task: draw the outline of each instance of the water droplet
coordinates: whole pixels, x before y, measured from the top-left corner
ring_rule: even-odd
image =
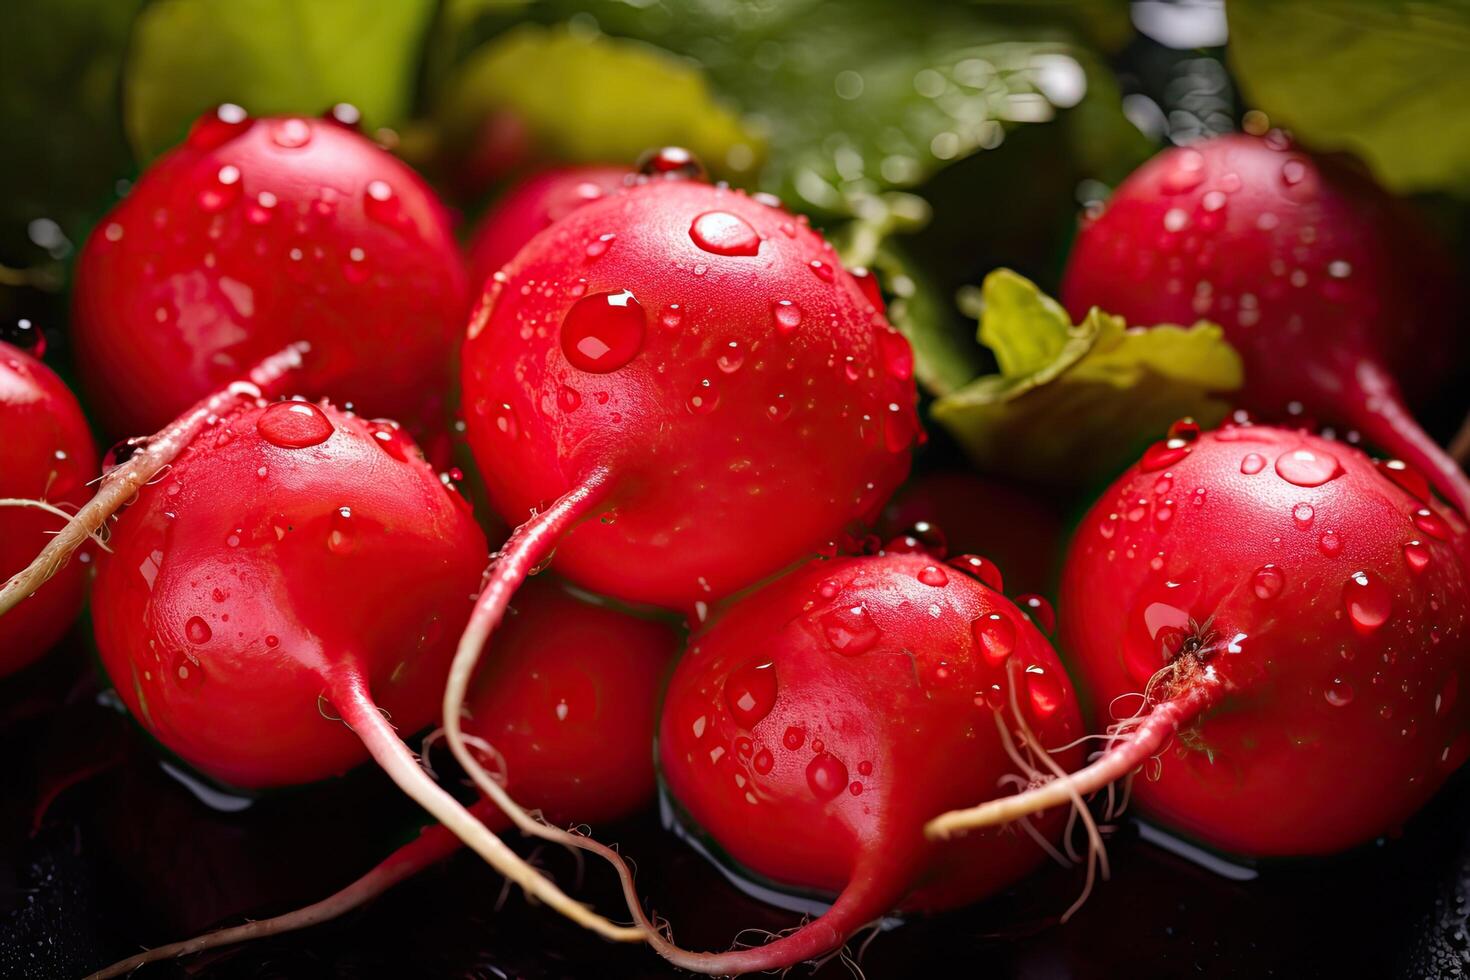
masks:
[[[1026,593],[1016,597],[1015,601],[1046,634],[1050,635],[1056,630],[1056,616],[1054,608],[1046,598],[1040,595],[1032,593]]]
[[[1151,472],[1163,469],[1173,465],[1186,457],[1192,449],[1189,440],[1181,437],[1173,437],[1153,444],[1145,451],[1139,465],[1142,472]]]
[[[874,622],[865,605],[859,604],[854,606],[836,608],[823,615],[820,620],[827,641],[833,649],[847,656],[859,655],[871,649],[881,637],[881,631]]]
[[[809,266],[815,275],[824,282],[833,282],[834,278],[834,272],[832,266],[821,260],[811,260]]]
[[[1336,531],[1324,531],[1318,539],[1318,547],[1322,554],[1328,557],[1336,557],[1342,550],[1341,536]]]
[[[575,389],[562,384],[559,389],[557,401],[560,408],[567,412],[575,411],[581,404],[581,396]]]
[[[566,315],[561,325],[561,345],[568,362],[577,369],[591,373],[608,373],[628,364],[642,349],[646,321],[643,308],[628,289],[615,293],[599,293],[587,295],[576,301]]]
[[[1285,583],[1284,575],[1279,567],[1273,564],[1268,564],[1259,568],[1254,574],[1252,582],[1254,592],[1260,599],[1267,600],[1273,599],[1281,593]]]
[[[181,687],[190,688],[197,687],[203,680],[203,672],[198,660],[184,653],[177,653],[174,658],[172,676]]]
[[[1293,507],[1292,514],[1293,520],[1297,527],[1302,530],[1307,530],[1312,524],[1314,517],[1314,509],[1310,504],[1303,502],[1297,504]]]
[[[907,449],[913,443],[915,432],[915,424],[913,418],[897,403],[890,403],[884,415],[883,426],[885,446],[890,453],[898,453]]]
[[[244,109],[237,105],[226,103],[204,113],[195,120],[187,139],[188,145],[199,150],[211,150],[222,145],[251,127],[252,122]]]
[[[1341,677],[1335,677],[1324,690],[1324,697],[1327,703],[1335,707],[1342,707],[1348,705],[1353,700],[1355,693],[1352,685]]]
[[[790,300],[780,300],[774,306],[774,318],[778,332],[788,336],[796,331],[800,327],[802,320],[802,314],[799,308]]]
[[[1002,573],[998,567],[988,559],[978,555],[967,554],[950,559],[949,564],[964,571],[991,589],[997,592],[1004,592],[1004,587]]]
[[[818,587],[818,595],[825,600],[830,600],[836,597],[840,592],[841,588],[839,583],[834,579],[829,578],[822,581]]]
[[[1430,500],[1430,488],[1427,479],[1416,469],[1403,461],[1395,459],[1375,460],[1375,464],[1381,472],[1406,491],[1418,499],[1426,502]]]
[[[237,167],[228,164],[220,167],[209,184],[198,192],[197,199],[199,207],[204,211],[212,213],[220,211],[231,205],[239,198],[241,191],[241,174]]]
[[[1378,629],[1389,618],[1392,608],[1392,596],[1387,586],[1380,578],[1371,576],[1365,571],[1357,571],[1350,576],[1344,586],[1343,597],[1348,616],[1355,630],[1362,635],[1367,635]]]
[[[731,341],[717,359],[717,366],[723,373],[730,374],[735,373],[743,366],[745,357],[738,341]]]
[[[1406,562],[1413,573],[1420,573],[1429,565],[1432,556],[1429,548],[1417,539],[1405,543],[1403,550]]]
[[[773,755],[768,749],[763,748],[754,755],[752,762],[752,767],[758,774],[765,775],[772,770],[774,762]]]
[[[350,507],[343,506],[338,508],[333,516],[330,529],[327,536],[327,547],[333,553],[339,555],[348,555],[356,552],[359,541],[358,529],[353,521]]]
[[[1331,454],[1323,450],[1312,450],[1300,448],[1283,454],[1276,459],[1275,468],[1278,475],[1292,484],[1303,487],[1314,487],[1326,483],[1341,474],[1342,470],[1338,460]]]
[[[760,237],[748,222],[738,216],[725,211],[716,210],[700,214],[693,221],[689,230],[690,239],[701,249],[712,254],[728,256],[754,256],[758,254],[761,242]]]
[[[979,648],[991,666],[998,666],[1004,663],[1014,650],[1016,639],[1016,629],[1011,620],[999,613],[991,613],[976,619],[972,624],[972,634]]]
[[[1419,508],[1412,516],[1412,523],[1423,533],[1440,540],[1449,540],[1451,536],[1449,527],[1444,520],[1428,508]]]
[[[663,314],[661,318],[661,323],[666,329],[673,330],[679,329],[682,323],[683,314],[680,305],[676,303],[670,305]]]
[[[612,243],[616,238],[616,234],[607,233],[598,236],[588,243],[585,248],[585,255],[590,259],[596,259],[605,254]]]
[[[377,419],[369,423],[369,432],[376,443],[391,457],[401,462],[407,462],[415,455],[416,447],[409,436],[405,433],[397,422],[385,419]]]
[[[1283,182],[1288,186],[1295,186],[1303,180],[1306,174],[1306,165],[1304,161],[1294,158],[1286,161],[1283,165],[1281,174]]]
[[[501,403],[497,409],[494,420],[495,428],[499,433],[512,440],[516,439],[519,434],[519,420],[514,408],[508,403]]]
[[[940,587],[948,584],[948,576],[940,567],[932,565],[927,565],[917,575],[918,581],[928,586]]]
[[[705,169],[690,151],[681,147],[670,146],[649,151],[640,157],[636,170],[645,177],[700,180],[705,179]]]
[[[45,355],[46,345],[45,337],[29,318],[19,318],[0,327],[0,341],[11,345],[38,359]]]
[[[1063,701],[1063,691],[1057,679],[1039,665],[1031,665],[1026,670],[1026,677],[1029,699],[1033,710],[1038,718],[1048,718],[1057,711]]]
[[[879,334],[879,343],[884,364],[889,376],[900,381],[907,381],[913,377],[914,365],[914,357],[912,347],[904,336],[899,332],[885,330]]]
[[[1253,452],[1246,455],[1242,460],[1240,467],[1240,471],[1246,475],[1254,475],[1262,471],[1265,465],[1265,459],[1259,454]]]
[[[208,624],[200,617],[194,616],[185,623],[185,634],[189,641],[196,645],[207,644],[212,637],[212,631]]]
[[[777,422],[783,421],[790,417],[794,407],[786,395],[777,393],[776,400],[768,406],[766,411],[768,418]]]
[[[323,118],[347,129],[358,130],[361,123],[361,112],[355,105],[345,102],[340,102],[335,104],[323,114]]]
[[[287,401],[275,403],[266,409],[256,420],[256,429],[264,440],[280,448],[299,449],[319,445],[331,437],[334,431],[332,423],[318,407],[308,402]]]
[[[366,185],[363,198],[364,213],[373,220],[381,224],[396,225],[402,220],[401,204],[390,184],[382,180],[372,180]]]
[[[725,683],[724,690],[726,704],[733,719],[744,728],[752,728],[772,710],[776,701],[778,684],[776,672],[772,662],[759,662],[745,665],[730,674]]]
[[[783,735],[783,744],[788,750],[795,751],[801,748],[805,740],[805,730],[796,726],[792,726],[787,728]]]
[[[686,400],[686,406],[690,412],[697,414],[706,414],[713,411],[718,405],[719,399],[719,392],[714,386],[711,379],[701,379]]]
[[[271,138],[275,144],[284,148],[298,148],[306,145],[311,140],[312,134],[310,127],[304,119],[293,117],[272,121],[270,132]]]
[[[1218,212],[1226,206],[1227,200],[1227,195],[1221,191],[1209,191],[1201,198],[1201,207],[1206,212]]]
[[[1190,191],[1199,186],[1205,177],[1203,156],[1197,151],[1192,149],[1183,149],[1174,153],[1173,165],[1160,184],[1165,194],[1178,194]]]
[[[824,802],[832,799],[842,792],[848,785],[848,772],[844,764],[829,753],[822,752],[812,758],[807,767],[807,782],[814,796],[820,801]]]

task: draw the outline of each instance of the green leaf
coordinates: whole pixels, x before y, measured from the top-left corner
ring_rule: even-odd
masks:
[[[338,102],[350,102],[360,110],[367,128],[398,125],[410,109],[420,46],[434,14],[434,0],[396,0],[392,4],[365,0],[155,0],[146,7],[135,26],[124,78],[124,113],[129,138],[140,160],[146,161],[179,141],[196,115],[220,102],[235,102],[255,114],[294,112],[316,114]]]
[[[1281,2],[1277,0],[1232,0],[1228,5],[1231,66],[1251,102],[1267,113],[1273,123],[1289,127],[1309,145],[1319,148],[1351,150],[1364,158],[1383,182],[1401,192],[1442,189],[1470,195],[1470,114],[1463,112],[1463,93],[1470,91],[1470,0],[1338,0],[1332,3]]]
[[[890,240],[881,246],[871,264],[888,296],[887,318],[909,340],[914,352],[915,376],[924,389],[936,396],[957,390],[973,377],[981,362],[978,349],[966,340],[955,324],[956,314],[947,299],[901,249]]]
[[[952,433],[981,468],[1014,478],[1055,484],[1087,485],[1113,477],[1178,418],[1191,416],[1205,426],[1218,424],[1230,406],[1218,396],[1237,390],[1243,381],[1242,362],[1217,325],[1201,321],[1191,327],[1168,325],[1129,329],[1124,320],[1094,308],[1080,325],[1072,325],[1064,311],[1031,283],[1006,269],[988,275],[981,292],[985,303],[979,334],[1003,367],[1000,373],[980,377],[932,405],[932,416]]]
[[[527,125],[541,151],[560,160],[594,162],[633,161],[648,148],[671,144],[687,146],[714,172],[736,175],[750,172],[761,162],[762,140],[736,113],[716,100],[697,64],[641,42],[613,38],[582,30],[522,25],[492,40],[473,53],[449,82],[437,115],[450,142],[466,142],[484,118],[496,111],[511,111]]]

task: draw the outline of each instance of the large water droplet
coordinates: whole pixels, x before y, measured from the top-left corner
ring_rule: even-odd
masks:
[[[881,638],[881,631],[874,622],[865,605],[859,605],[834,609],[823,615],[820,620],[826,639],[833,649],[847,656],[855,656],[870,650]]]
[[[639,158],[637,168],[638,172],[647,177],[702,180],[705,176],[705,169],[697,158],[688,150],[682,147],[668,146],[649,151]]]
[[[1335,677],[1324,690],[1324,699],[1331,705],[1335,707],[1343,707],[1352,702],[1355,692],[1351,684],[1341,677]]]
[[[1420,500],[1426,502],[1430,500],[1430,488],[1427,479],[1416,469],[1403,461],[1395,459],[1375,460],[1379,470],[1402,488]]]
[[[1441,540],[1449,540],[1451,536],[1450,529],[1444,520],[1428,508],[1420,508],[1413,513],[1412,520],[1414,525],[1422,532],[1434,538]]]
[[[802,320],[801,310],[790,300],[779,300],[774,307],[774,319],[778,332],[785,336],[793,333],[800,327]]]
[[[1318,540],[1318,547],[1321,553],[1328,557],[1336,557],[1342,551],[1342,540],[1339,533],[1330,530],[1322,533]]]
[[[327,547],[332,553],[343,556],[353,554],[357,549],[360,538],[358,528],[353,519],[350,507],[342,506],[333,515],[331,524],[327,537]]]
[[[752,767],[758,774],[765,775],[773,769],[774,759],[772,754],[768,749],[762,748],[754,756],[752,762]]]
[[[1295,505],[1292,511],[1292,518],[1297,527],[1302,530],[1307,530],[1312,524],[1314,517],[1314,509],[1311,504],[1303,502]]]
[[[890,376],[900,381],[907,381],[913,377],[914,365],[914,357],[912,347],[904,336],[896,331],[885,331],[879,334],[879,341],[885,366]]]
[[[1139,465],[1142,472],[1153,472],[1173,465],[1187,456],[1191,450],[1190,441],[1181,437],[1174,437],[1153,444],[1145,451]]]
[[[241,192],[241,173],[237,167],[227,164],[218,169],[209,183],[198,192],[197,201],[201,210],[212,213],[223,210],[239,199]]]
[[[1284,575],[1279,567],[1273,564],[1268,564],[1259,568],[1254,574],[1252,582],[1253,589],[1258,598],[1265,600],[1274,599],[1283,589],[1285,582]]]
[[[293,117],[272,121],[270,131],[271,139],[275,144],[284,148],[299,148],[309,143],[312,136],[311,128],[304,119]]]
[[[775,704],[778,688],[776,671],[772,662],[756,662],[744,666],[731,673],[725,682],[724,691],[726,704],[734,720],[744,728],[752,728],[770,712]]]
[[[849,781],[847,767],[830,753],[822,752],[813,757],[807,768],[807,782],[814,796],[822,802],[831,800],[847,788]]]
[[[1060,683],[1052,674],[1039,665],[1033,665],[1026,668],[1026,679],[1029,698],[1033,710],[1037,717],[1043,719],[1050,717],[1062,705],[1063,693]]]
[[[642,349],[646,320],[644,310],[629,290],[614,293],[599,293],[587,295],[576,301],[563,319],[561,330],[561,345],[568,362],[577,369],[591,373],[608,373],[628,364]]]
[[[1262,471],[1265,465],[1265,459],[1260,454],[1254,453],[1249,453],[1242,460],[1240,467],[1240,471],[1246,475],[1254,475]]]
[[[1010,619],[999,613],[991,613],[976,619],[972,624],[972,633],[978,647],[987,661],[993,666],[998,666],[1004,663],[1014,650],[1016,641],[1016,629]]]
[[[966,572],[996,592],[1004,592],[1004,585],[1001,570],[990,560],[978,555],[966,554],[950,559],[949,564]]]
[[[212,631],[208,624],[200,617],[194,616],[185,623],[185,634],[189,641],[196,645],[207,644],[212,637]]]
[[[295,449],[306,448],[318,445],[330,438],[334,431],[332,423],[318,407],[308,402],[287,401],[275,403],[266,409],[257,419],[256,428],[263,439],[277,447]]]
[[[917,576],[918,581],[926,585],[934,587],[940,587],[948,584],[948,576],[942,569],[934,565],[928,565],[921,569]]]
[[[1421,572],[1429,565],[1432,556],[1429,548],[1422,542],[1418,540],[1411,540],[1405,544],[1403,550],[1406,562],[1411,571],[1417,574]]]
[[[692,241],[704,251],[724,256],[754,256],[758,254],[761,241],[755,230],[743,219],[729,212],[716,210],[700,214],[692,222],[689,232]]]
[[[1314,450],[1300,448],[1280,455],[1276,460],[1275,467],[1277,474],[1292,484],[1303,487],[1315,487],[1326,483],[1341,474],[1342,470],[1339,462],[1335,456],[1323,450]]]
[[[1020,595],[1015,598],[1016,604],[1028,613],[1032,620],[1048,635],[1054,632],[1056,625],[1056,613],[1050,602],[1041,595],[1030,593]]]
[[[241,106],[226,103],[204,113],[196,119],[187,138],[188,146],[202,150],[210,150],[222,145],[251,127],[252,121]]]
[[[14,321],[9,321],[0,326],[0,341],[11,345],[39,359],[44,355],[46,347],[45,337],[40,329],[29,318],[20,318]]]
[[[805,730],[796,726],[789,726],[784,733],[782,741],[784,746],[789,750],[795,751],[801,748],[805,740]]]
[[[1386,622],[1392,612],[1392,597],[1388,587],[1381,578],[1371,575],[1365,571],[1357,571],[1350,576],[1344,585],[1343,598],[1349,619],[1357,632],[1364,635],[1372,633]]]

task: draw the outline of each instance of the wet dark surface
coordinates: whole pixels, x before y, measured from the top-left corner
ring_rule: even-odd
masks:
[[[0,977],[75,977],[147,946],[286,910],[321,897],[349,881],[415,832],[417,813],[385,779],[367,770],[333,782],[259,799],[238,813],[212,810],[160,767],[156,751],[128,720],[98,700],[98,687],[79,643],[0,686],[0,751],[5,759],[0,817]],[[1006,895],[960,913],[915,920],[875,937],[859,957],[867,978],[969,975],[992,977],[1460,977],[1467,973],[1466,915],[1470,889],[1470,784],[1461,779],[1398,836],[1337,859],[1262,868],[1254,881],[1233,881],[1139,839],[1137,826],[1121,827],[1109,846],[1115,874],[1068,925],[1055,922],[1082,886],[1080,872],[1048,868]],[[368,977],[528,978],[659,977],[676,975],[645,949],[611,946],[502,891],[501,879],[463,853],[345,918],[311,930],[145,969],[139,977],[273,978]],[[705,861],[662,829],[652,808],[643,818],[597,830],[638,862],[640,886],[654,909],[668,915],[685,945],[722,949],[743,929],[781,930],[796,917],[743,896]],[[618,900],[612,875],[591,864],[577,894],[612,912]],[[577,867],[564,853],[538,856],[565,886],[577,883]],[[856,975],[839,959],[815,974],[835,978]],[[51,802],[34,828],[36,808],[49,795]]]

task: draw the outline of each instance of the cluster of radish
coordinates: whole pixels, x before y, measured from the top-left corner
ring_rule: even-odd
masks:
[[[1230,137],[1160,154],[1084,224],[1062,292],[1074,314],[1097,304],[1138,324],[1217,319],[1247,360],[1251,410],[1278,415],[1286,404],[1399,458],[1386,461],[1293,424],[1178,425],[1096,501],[1067,547],[1057,618],[1045,598],[1057,526],[1032,504],[970,477],[921,480],[895,498],[921,436],[910,345],[888,322],[872,277],[846,270],[819,234],[773,199],[708,183],[685,153],[654,152],[638,170],[569,167],[531,178],[485,219],[466,274],[445,210],[417,176],[338,117],[253,119],[227,105],[205,116],[96,228],[77,265],[73,327],[87,398],[103,427],[127,439],[99,466],[78,402],[31,353],[0,343],[0,573],[0,670],[14,671],[46,650],[75,617],[87,586],[101,661],[129,711],[165,749],[225,784],[254,789],[319,781],[371,758],[438,822],[355,884],[309,908],[141,954],[104,972],[310,924],[352,908],[463,843],[544,904],[612,939],[646,942],[676,966],[717,976],[775,969],[828,954],[888,912],[950,909],[1011,886],[1048,857],[1072,853],[1078,817],[1099,856],[1086,796],[1103,790],[1207,845],[1245,856],[1321,854],[1349,848],[1401,824],[1470,756],[1470,699],[1458,689],[1470,661],[1465,475],[1413,422],[1394,377],[1432,385],[1447,296],[1436,258],[1404,257],[1426,235],[1366,178],[1272,138]],[[649,917],[621,854],[563,826],[613,819],[645,806],[653,790],[657,769],[678,816],[744,869],[779,888],[834,896],[828,912],[762,947],[693,953]],[[629,908],[607,915],[579,904],[501,841],[510,828],[603,855],[622,876]],[[463,431],[497,515],[517,528],[494,552],[447,468],[454,431]],[[435,726],[484,799],[464,806],[400,737]],[[1061,648],[1094,709],[1090,725],[1048,635],[1060,620]],[[608,605],[593,595],[686,618],[687,648],[667,620]],[[460,426],[446,413],[458,363]],[[548,565],[571,586],[525,580]],[[1008,600],[1001,567],[1028,591]]]

